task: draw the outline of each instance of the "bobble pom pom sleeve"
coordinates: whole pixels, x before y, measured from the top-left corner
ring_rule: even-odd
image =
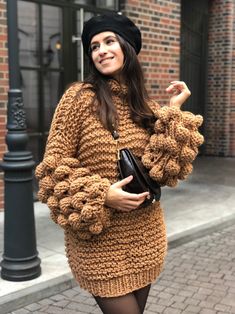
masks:
[[[82,104],[85,100],[81,92],[78,98],[76,89],[70,88],[63,96],[57,108],[52,122],[45,153],[43,161],[36,168],[35,174],[39,182],[39,189],[38,196],[40,201],[47,204],[50,210],[52,220],[63,228],[72,228],[82,239],[88,239],[93,235],[101,233],[103,229],[109,226],[110,220],[110,214],[109,210],[104,204],[107,191],[110,186],[109,180],[98,175],[91,175],[89,169],[82,167],[77,157],[77,152],[79,133],[79,119],[82,115],[81,108]],[[73,126],[76,122],[76,127]]]
[[[149,144],[147,145],[143,156],[142,157],[142,162],[149,171],[150,176],[162,186],[166,185],[172,187],[176,186],[178,181],[186,179],[193,169],[192,163],[198,153],[198,147],[203,143],[204,139],[202,135],[198,131],[199,126],[202,124],[203,120],[202,116],[193,114],[189,112],[183,111],[174,106],[170,107],[165,106],[161,108],[153,110],[157,119],[154,126],[154,133],[150,138]]]

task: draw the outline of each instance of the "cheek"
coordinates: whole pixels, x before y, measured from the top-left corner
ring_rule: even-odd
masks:
[[[124,56],[125,55],[121,54],[119,56],[119,62],[120,66],[123,66],[124,64]]]
[[[122,51],[118,51],[118,58],[119,60],[123,65],[124,61],[124,55]]]
[[[98,70],[99,70],[99,66],[100,66],[99,62],[97,60],[97,56],[94,54],[92,54],[91,57],[94,67]]]
[[[92,53],[91,56],[92,62],[95,63],[94,53]]]

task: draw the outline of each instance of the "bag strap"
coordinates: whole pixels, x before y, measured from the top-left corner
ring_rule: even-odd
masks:
[[[112,133],[111,133],[113,137],[114,140],[118,140],[119,138],[119,133],[115,130],[114,129]]]
[[[117,160],[120,160],[120,154],[119,143],[118,139],[119,141],[119,134],[114,128],[112,133],[111,133],[114,140],[115,140],[117,153]]]

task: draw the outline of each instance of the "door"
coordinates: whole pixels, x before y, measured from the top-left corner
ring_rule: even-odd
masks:
[[[181,80],[185,81],[192,93],[191,97],[187,101],[184,106],[185,110],[189,110],[196,114],[204,114],[205,109],[206,97],[207,71],[207,61],[208,15],[208,0],[182,0],[181,5],[181,53],[180,72]]]
[[[37,164],[42,160],[52,118],[56,107],[60,98],[67,87],[73,82],[84,78],[84,59],[81,41],[81,33],[84,22],[94,15],[103,12],[105,7],[111,10],[117,10],[118,1],[114,0],[98,1],[66,0],[36,0],[34,1],[22,0],[17,1],[18,7],[18,22],[19,56],[21,81],[21,85],[26,116],[27,130],[29,137],[28,149],[32,152],[33,157]]]
[[[26,119],[29,138],[29,150],[33,153],[34,159],[37,163],[41,161],[43,157],[45,145],[49,130],[51,121],[56,107],[61,96],[70,83],[84,78],[84,60],[83,51],[81,43],[81,33],[84,22],[94,15],[103,12],[105,8],[111,10],[117,10],[118,6],[118,1],[114,0],[98,1],[68,0],[49,1],[38,0],[32,1],[18,0],[18,29],[21,77],[24,105],[26,112]]]

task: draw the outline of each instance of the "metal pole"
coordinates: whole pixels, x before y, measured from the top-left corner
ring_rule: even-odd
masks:
[[[26,281],[37,277],[41,274],[40,261],[36,247],[36,241],[33,200],[33,190],[32,186],[34,162],[32,158],[32,154],[25,149],[28,141],[28,136],[26,130],[26,120],[20,83],[19,51],[18,38],[17,13],[17,0],[7,0],[8,39],[9,73],[8,109],[6,142],[9,150],[4,155],[1,167],[4,172],[5,193],[4,230],[4,248],[3,259],[1,262],[1,277],[6,280],[13,281]]]

